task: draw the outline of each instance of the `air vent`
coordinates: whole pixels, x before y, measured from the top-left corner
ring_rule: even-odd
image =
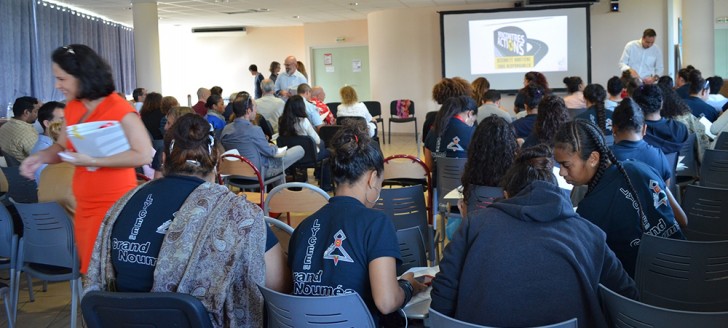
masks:
[[[220,37],[241,36],[245,36],[247,33],[247,28],[244,26],[229,26],[225,27],[202,27],[192,28],[192,33],[197,36],[207,36]]]
[[[270,9],[264,8],[260,8],[258,9],[249,9],[245,10],[228,12],[223,12],[226,14],[233,15],[240,14],[244,14],[261,13],[270,12]]]

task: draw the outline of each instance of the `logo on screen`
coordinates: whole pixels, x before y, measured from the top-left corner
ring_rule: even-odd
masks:
[[[506,26],[493,31],[494,35],[495,69],[525,68],[533,68],[540,60],[544,58],[548,51],[548,46],[544,42],[537,40],[528,38],[524,30],[518,27],[512,26]]]

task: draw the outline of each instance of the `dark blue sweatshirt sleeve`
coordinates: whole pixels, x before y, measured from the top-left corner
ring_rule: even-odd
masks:
[[[621,263],[612,250],[608,247],[604,247],[605,252],[601,275],[600,278],[600,283],[616,293],[634,300],[639,300],[639,295],[635,283],[631,277],[625,271]]]
[[[431,300],[431,308],[447,316],[453,317],[457,306],[459,284],[459,280],[467,254],[469,242],[468,235],[471,227],[470,222],[472,220],[465,219],[450,242],[444,250],[443,258],[439,265],[440,271],[436,276],[432,283]]]

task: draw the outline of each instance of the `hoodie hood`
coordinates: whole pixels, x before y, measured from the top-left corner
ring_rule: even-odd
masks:
[[[502,211],[513,217],[523,221],[534,222],[550,222],[576,216],[570,200],[565,198],[560,188],[554,183],[543,181],[534,181],[523,189],[514,197],[492,204],[491,207]]]

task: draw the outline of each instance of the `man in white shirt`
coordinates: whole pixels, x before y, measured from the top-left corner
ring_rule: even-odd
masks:
[[[727,109],[728,109],[728,98],[719,93],[724,83],[723,79],[719,76],[714,76],[707,79],[710,89],[710,93],[704,101],[713,107],[714,107],[716,111],[720,113]]]
[[[650,28],[645,30],[641,39],[632,41],[626,44],[622,55],[619,64],[621,71],[629,70],[632,76],[639,79],[648,84],[654,83],[664,71],[663,61],[663,57],[660,49],[654,45],[656,34],[655,30]]]
[[[284,60],[285,73],[279,74],[275,82],[275,88],[276,94],[283,98],[287,98],[290,94],[296,94],[296,90],[299,85],[308,82],[306,78],[298,70],[297,59],[293,56],[289,56]]]

